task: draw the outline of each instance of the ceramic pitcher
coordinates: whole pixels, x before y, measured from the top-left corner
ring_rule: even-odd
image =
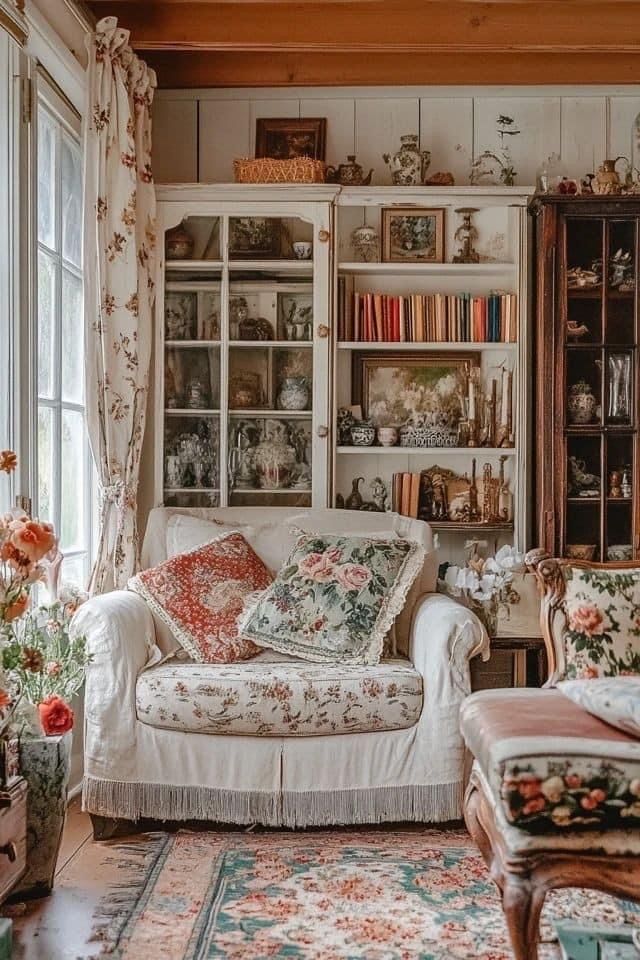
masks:
[[[414,185],[421,184],[424,180],[431,161],[431,152],[426,150],[420,151],[418,144],[418,135],[402,135],[400,139],[401,145],[399,150],[393,155],[383,153],[383,160],[389,167],[394,185]]]

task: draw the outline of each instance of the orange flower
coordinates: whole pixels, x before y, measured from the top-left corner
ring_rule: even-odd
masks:
[[[12,701],[11,697],[7,691],[1,688],[0,689],[0,710],[10,705]]]
[[[2,450],[0,453],[0,471],[6,472],[8,474],[15,470],[17,466],[17,455],[12,450]]]
[[[2,614],[2,620],[7,623],[12,621],[18,618],[24,614],[29,604],[29,594],[24,590],[13,602],[3,607]]]
[[[595,604],[589,603],[585,603],[579,605],[569,612],[569,629],[592,636],[603,632],[604,617],[602,612]]]
[[[55,695],[51,695],[38,705],[39,718],[44,732],[46,736],[60,735],[72,729],[74,722],[74,712],[63,699]]]
[[[52,524],[26,519],[20,519],[11,524],[11,543],[33,563],[38,563],[54,546],[56,538]]]

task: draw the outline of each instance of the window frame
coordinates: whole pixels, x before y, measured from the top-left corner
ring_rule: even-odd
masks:
[[[85,587],[90,575],[96,544],[95,473],[86,426],[86,403],[84,377],[84,355],[82,366],[83,397],[81,402],[64,399],[62,394],[63,318],[63,277],[65,271],[83,286],[83,270],[64,257],[63,243],[62,186],[62,146],[65,138],[78,148],[82,167],[81,117],[39,65],[32,78],[30,139],[31,181],[31,209],[30,224],[32,240],[30,246],[31,279],[30,344],[30,382],[29,424],[31,457],[30,494],[35,516],[40,514],[39,493],[40,468],[38,444],[38,425],[40,410],[52,410],[53,429],[52,434],[53,459],[52,516],[46,518],[54,523],[57,535],[61,537],[62,485],[62,428],[64,411],[69,411],[83,416],[85,428],[83,439],[84,510],[84,542],[63,550],[65,562],[80,558],[84,563],[84,582],[78,585]],[[55,250],[38,237],[38,134],[40,111],[44,112],[56,126],[55,187]],[[41,396],[38,382],[39,310],[39,265],[41,252],[56,264],[53,343],[54,347],[52,397]],[[82,210],[79,224],[82,230]]]

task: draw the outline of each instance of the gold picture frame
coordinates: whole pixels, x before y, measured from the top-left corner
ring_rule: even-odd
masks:
[[[382,261],[396,263],[444,263],[444,250],[445,208],[425,208],[413,206],[382,207]]]
[[[326,137],[326,118],[256,118],[255,157],[288,160],[304,157],[321,161],[325,161]]]

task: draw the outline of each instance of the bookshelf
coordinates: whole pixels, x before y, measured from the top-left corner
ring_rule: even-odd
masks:
[[[395,474],[419,474],[437,467],[454,475],[471,477],[473,459],[481,497],[483,470],[488,463],[493,479],[503,475],[510,497],[510,517],[482,522],[454,519],[429,519],[440,541],[442,560],[460,560],[467,539],[487,540],[490,550],[510,542],[522,549],[528,546],[529,504],[526,476],[529,440],[527,433],[529,338],[527,311],[527,224],[526,206],[531,190],[496,188],[384,188],[344,188],[336,198],[335,223],[333,390],[334,442],[330,497],[333,504],[348,497],[354,478],[363,477],[360,487],[365,502],[370,499],[371,481],[380,476],[392,498]],[[512,445],[448,446],[364,446],[341,442],[338,433],[338,409],[359,404],[363,393],[356,370],[357,359],[363,354],[379,356],[382,363],[395,355],[421,363],[424,357],[465,356],[471,353],[477,357],[480,381],[488,395],[493,378],[498,382],[498,407],[503,371],[511,373],[511,399]],[[434,329],[406,327],[404,336],[417,332],[426,339],[379,339],[380,332],[398,337],[398,325],[374,326],[374,339],[365,339],[344,316],[349,298],[360,299],[369,293],[392,302],[434,303],[437,294],[446,303],[479,300],[494,294],[509,297],[511,322],[505,337],[495,324],[489,327],[492,341],[473,337],[474,331],[466,326],[468,340],[446,338],[466,331],[457,307],[452,308],[452,322],[438,327],[441,340],[435,340]],[[381,232],[382,208],[395,206],[445,209],[444,263],[360,262],[350,239],[354,229],[366,224]],[[460,243],[453,237],[460,222],[455,210],[473,205],[480,263],[452,263]]]

